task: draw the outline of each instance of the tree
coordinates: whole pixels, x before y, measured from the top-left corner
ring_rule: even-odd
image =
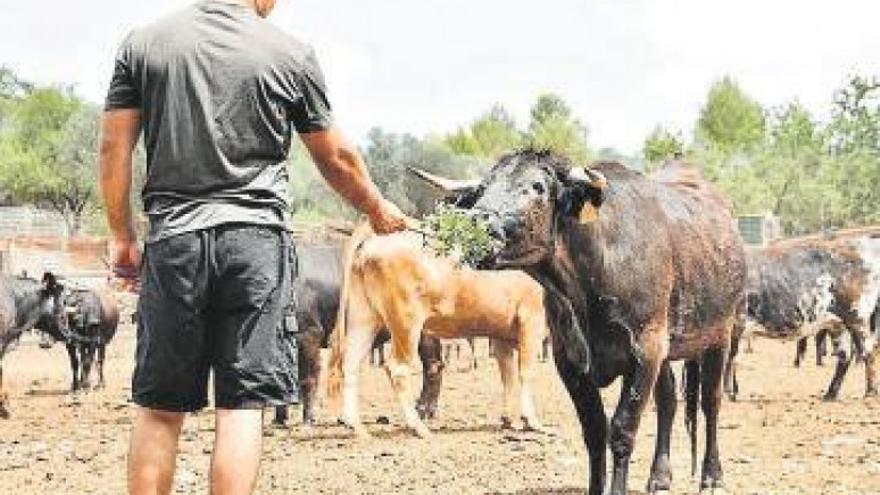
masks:
[[[48,206],[62,215],[71,235],[77,234],[82,226],[83,215],[96,203],[95,171],[99,113],[97,108],[86,104],[67,89],[41,86],[18,98],[9,106],[8,121],[0,133],[3,153],[0,157],[0,183],[6,196],[14,202],[28,202]]]
[[[761,143],[764,137],[765,125],[764,113],[761,105],[744,93],[733,79],[728,76],[713,84],[709,91],[706,102],[702,108],[696,128],[696,139],[704,145],[714,146],[726,153],[750,150]]]
[[[835,109],[831,126],[831,130],[833,151],[839,154],[857,152],[868,152],[880,154],[880,78],[876,77],[869,78],[857,75],[851,77],[845,86],[837,92],[834,104]]]
[[[642,151],[643,156],[649,166],[660,163],[682,153],[684,148],[683,139],[680,132],[674,134],[668,130],[658,125],[645,140]]]
[[[454,133],[448,136],[444,140],[445,145],[456,154],[473,156],[479,158],[493,160],[510,151],[520,146],[522,142],[522,135],[517,129],[515,121],[510,113],[501,104],[496,104],[475,120],[466,128],[460,128]]]
[[[530,110],[531,119],[525,141],[532,147],[549,149],[558,153],[565,155],[575,162],[582,163],[586,162],[590,156],[587,144],[587,129],[578,119],[573,118],[571,110],[560,96],[548,93],[539,96]]]

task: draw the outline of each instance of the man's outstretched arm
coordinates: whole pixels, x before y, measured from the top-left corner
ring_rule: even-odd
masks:
[[[398,207],[383,197],[371,179],[359,152],[345,140],[338,130],[331,128],[330,129],[300,134],[302,140],[322,175],[331,187],[356,209],[367,215],[374,231],[380,234],[390,233],[402,230],[407,226],[407,218]]]
[[[99,178],[102,196],[113,243],[113,269],[117,276],[124,278],[135,278],[140,265],[140,249],[137,243],[131,208],[130,198],[132,175],[132,154],[138,139],[141,127],[141,111],[136,109],[118,109],[107,111],[103,114],[99,155]]]

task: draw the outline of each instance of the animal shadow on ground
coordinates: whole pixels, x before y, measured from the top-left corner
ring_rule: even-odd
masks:
[[[532,488],[510,492],[499,492],[501,491],[488,492],[484,495],[582,495],[586,492],[584,487],[556,487],[552,488]],[[644,495],[644,492],[630,490],[628,495]]]
[[[30,389],[26,391],[24,395],[28,397],[51,397],[69,395],[71,394],[70,389],[66,388],[64,389]]]

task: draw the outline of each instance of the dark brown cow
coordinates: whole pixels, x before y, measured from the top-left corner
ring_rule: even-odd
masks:
[[[660,427],[648,490],[668,489],[671,479],[669,463],[669,437],[675,406],[674,380],[667,360],[687,359],[689,402],[694,403],[701,386],[702,408],[707,422],[701,488],[711,489],[723,484],[717,439],[718,412],[723,393],[722,377],[734,327],[742,322],[744,310],[745,254],[727,204],[688,168],[675,164],[652,179],[615,163],[600,163],[589,169],[580,168],[552,153],[528,150],[505,155],[477,188],[461,192],[459,205],[472,207],[504,246],[489,262],[495,267],[523,268],[543,285],[557,368],[578,413],[590,459],[590,495],[601,495],[606,481],[606,448],[610,446],[614,461],[611,495],[626,495],[628,467],[641,415],[654,384]],[[619,377],[623,378],[622,394],[609,427],[599,390]]]

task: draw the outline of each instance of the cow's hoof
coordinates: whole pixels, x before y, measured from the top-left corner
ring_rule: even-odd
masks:
[[[829,392],[825,394],[824,394],[822,398],[823,401],[828,402],[832,402],[837,401],[838,397],[837,393],[833,393]]]
[[[726,489],[722,486],[717,486],[713,487],[700,488],[700,495],[726,495],[727,493]]]
[[[535,419],[530,420],[525,417],[521,417],[522,425],[522,430],[525,432],[532,432],[546,434],[552,434],[552,432],[549,428],[545,426],[539,421]]]
[[[865,398],[875,398],[880,397],[880,391],[876,388],[871,388],[873,389],[868,389],[865,394]]]
[[[502,416],[500,420],[501,424],[501,429],[504,430],[513,430],[514,428],[512,420],[510,418],[506,416]]]
[[[724,495],[728,492],[724,489],[724,484],[720,477],[704,477],[700,484],[700,495]]]
[[[274,420],[271,423],[271,427],[277,430],[285,430],[289,429],[289,427],[286,422],[282,421]]]
[[[423,439],[430,439],[433,435],[429,429],[425,426],[414,427],[414,431],[417,437]]]
[[[362,425],[358,425],[356,426],[352,426],[351,429],[353,432],[356,439],[363,440],[368,440],[372,438],[372,436],[366,428]]]

